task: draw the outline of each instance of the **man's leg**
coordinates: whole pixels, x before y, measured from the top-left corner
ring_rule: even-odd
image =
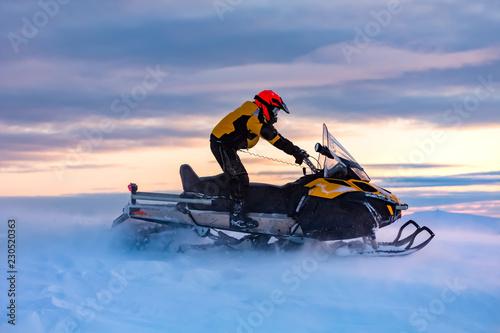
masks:
[[[252,219],[247,216],[246,203],[249,185],[249,179],[248,174],[236,152],[236,150],[228,146],[211,141],[211,148],[216,159],[225,173],[229,175],[230,179],[231,196],[233,207],[231,215],[231,225],[241,228],[253,228],[258,226],[258,222]]]

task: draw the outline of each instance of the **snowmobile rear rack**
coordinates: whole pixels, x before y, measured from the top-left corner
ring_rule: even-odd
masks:
[[[184,198],[179,195],[173,194],[160,193],[144,192],[137,192],[131,195],[131,200],[142,200],[155,201],[174,202],[191,203],[195,204],[208,205],[212,205],[213,199],[191,198]]]
[[[138,186],[134,183],[129,183],[128,187],[131,193],[131,202],[134,206],[136,204],[136,200],[159,201],[165,202],[169,202],[190,203],[204,205],[212,205],[213,201],[212,199],[200,198],[184,198],[179,195],[175,194],[160,193],[146,192],[138,192]]]

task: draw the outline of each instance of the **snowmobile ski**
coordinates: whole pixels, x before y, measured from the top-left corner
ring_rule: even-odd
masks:
[[[330,245],[331,247],[335,248],[338,255],[345,256],[353,255],[374,256],[404,256],[418,251],[425,247],[434,237],[436,235],[427,227],[420,227],[414,220],[410,220],[401,226],[395,239],[391,242],[377,242],[375,246],[368,241],[364,240],[363,242],[355,241],[348,242],[342,241],[336,242]],[[415,246],[415,240],[421,233],[425,233],[429,236],[425,239]],[[401,237],[405,230],[407,230],[409,226],[415,227],[415,230],[410,234],[402,239]]]

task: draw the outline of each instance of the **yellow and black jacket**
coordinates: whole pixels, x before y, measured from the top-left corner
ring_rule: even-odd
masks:
[[[279,134],[272,124],[266,122],[262,113],[258,106],[251,101],[247,101],[240,107],[226,116],[216,125],[211,134],[211,140],[231,147],[236,150],[251,148],[255,146],[261,137],[286,153],[292,155],[297,148],[288,140]]]

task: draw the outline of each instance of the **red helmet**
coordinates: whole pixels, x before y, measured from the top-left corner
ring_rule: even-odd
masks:
[[[288,113],[290,113],[286,105],[280,96],[271,90],[263,90],[258,94],[254,97],[256,105],[262,110],[265,117],[267,121],[272,123],[276,121],[278,112],[280,109]]]

